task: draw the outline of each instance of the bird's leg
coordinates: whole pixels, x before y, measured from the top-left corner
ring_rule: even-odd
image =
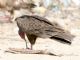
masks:
[[[27,40],[25,39],[24,38],[26,45],[26,49],[28,49],[32,50],[33,49],[33,45],[31,43],[30,49],[27,44]]]
[[[35,43],[37,36],[28,34],[26,34],[28,38],[31,45],[31,51],[33,48],[33,46]]]
[[[18,33],[21,38],[25,41],[26,45],[26,49],[29,49],[31,48],[28,48],[27,43],[27,41],[25,37],[25,32],[23,32],[20,30],[19,29]]]
[[[26,49],[30,49],[27,44],[27,40],[25,38],[24,40],[26,45]]]

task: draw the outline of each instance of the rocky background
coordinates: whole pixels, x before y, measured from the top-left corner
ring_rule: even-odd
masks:
[[[80,0],[0,0],[0,60],[27,60],[25,59],[31,60],[35,59],[36,60],[54,60],[52,59],[59,60],[79,60],[80,58],[80,45],[79,47],[80,43]],[[63,44],[54,40],[48,39],[44,39],[38,38],[36,44],[34,46],[34,50],[46,50],[58,55],[60,56],[41,55],[43,54],[15,54],[6,52],[4,52],[10,48],[25,48],[25,44],[24,40],[22,40],[19,36],[17,32],[18,30],[18,28],[15,21],[14,21],[16,17],[26,14],[31,14],[32,11],[34,15],[37,15],[42,16],[46,18],[52,23],[55,21],[56,22],[60,25],[65,29],[70,31],[72,34],[76,36],[73,40],[71,45]],[[29,8],[25,8],[25,9],[21,7],[20,8],[16,10],[17,9],[13,9],[13,5],[20,6],[20,3],[25,3],[23,2],[28,3],[33,3],[38,6],[34,7],[36,8],[31,9],[31,12]],[[11,13],[12,9],[14,13]]]

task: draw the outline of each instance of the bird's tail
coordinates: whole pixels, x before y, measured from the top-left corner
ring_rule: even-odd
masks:
[[[71,44],[72,41],[75,36],[73,35],[69,32],[65,32],[63,33],[59,33],[56,35],[49,38],[53,39],[57,39],[55,40],[61,42]]]

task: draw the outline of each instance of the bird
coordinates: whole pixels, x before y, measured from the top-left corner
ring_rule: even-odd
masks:
[[[22,15],[24,16],[17,17],[15,20],[19,29],[18,33],[21,38],[26,42],[26,47],[28,50],[27,42],[25,38],[26,35],[31,45],[30,49],[33,49],[33,45],[35,44],[36,40],[38,37],[41,38],[49,38],[53,40],[56,39],[56,41],[59,41],[64,42],[70,44],[71,44],[72,41],[74,37],[74,35],[73,35],[68,31],[64,29],[58,24],[55,22],[53,23],[49,22],[49,20],[43,17],[36,15]]]

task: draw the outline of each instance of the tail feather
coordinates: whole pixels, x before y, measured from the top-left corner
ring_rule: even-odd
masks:
[[[60,33],[57,35],[50,37],[51,39],[55,39],[60,42],[65,43],[71,44],[72,41],[74,37],[71,33],[70,35],[70,32],[66,32],[64,33]]]
[[[65,43],[70,44],[71,44],[71,41],[68,41],[64,39],[56,37],[54,37],[54,36],[49,38],[54,39],[57,41],[65,44]]]

